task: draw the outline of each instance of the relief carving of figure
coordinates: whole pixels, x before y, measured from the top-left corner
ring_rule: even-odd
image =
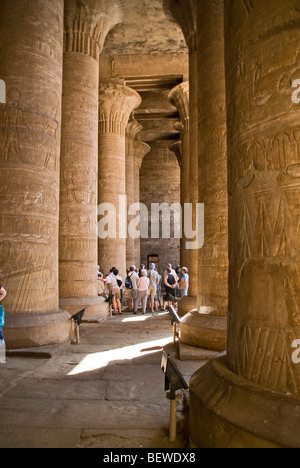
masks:
[[[7,103],[3,107],[1,117],[1,126],[4,133],[2,152],[4,161],[9,161],[13,154],[16,155],[19,162],[23,162],[23,158],[20,145],[20,139],[19,130],[20,126],[25,126],[29,131],[29,129],[24,120],[23,110],[21,109],[20,104],[21,92],[15,88],[10,88],[7,93]]]

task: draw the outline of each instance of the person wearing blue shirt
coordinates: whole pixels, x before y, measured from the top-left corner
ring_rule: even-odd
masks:
[[[179,282],[179,289],[181,292],[181,297],[184,297],[188,295],[189,284],[189,280],[188,269],[184,267],[182,268],[181,269],[181,274]]]
[[[3,326],[4,322],[4,310],[2,306],[1,305],[0,316],[0,363],[4,363],[6,362],[5,351],[6,353],[5,343],[2,326]],[[0,302],[3,300],[6,295],[6,293],[5,289],[1,286],[0,287]]]

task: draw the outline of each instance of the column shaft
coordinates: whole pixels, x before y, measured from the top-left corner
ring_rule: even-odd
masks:
[[[137,181],[135,179],[135,164],[134,145],[134,141],[137,134],[141,131],[142,127],[136,120],[132,120],[127,126],[126,135],[126,185],[127,205],[127,209],[136,202],[136,193],[137,189],[136,185]],[[133,265],[135,265],[136,255],[135,247],[136,241],[129,236],[128,235],[126,243],[126,258],[127,270]],[[128,222],[130,222],[131,217],[128,215]]]
[[[125,145],[125,132],[131,112],[141,104],[141,98],[135,91],[121,84],[105,83],[101,83],[100,87],[99,132],[99,205],[110,204],[113,213],[115,217],[115,233],[110,230],[107,234],[104,229],[98,230],[99,241],[98,242],[98,261],[104,274],[108,274],[112,267],[116,267],[124,279],[126,272],[126,250],[127,228],[127,214],[121,206],[120,201],[126,196],[126,168]],[[125,211],[127,207],[127,202],[125,206]]]
[[[226,54],[229,134],[229,157],[230,203],[229,207],[230,225],[230,311],[229,324],[228,363],[231,370],[249,380],[270,389],[300,395],[300,367],[292,362],[293,341],[300,338],[300,317],[298,304],[300,299],[299,214],[300,181],[299,176],[300,161],[299,144],[299,105],[292,102],[292,82],[299,74],[299,62],[294,59],[299,55],[300,23],[300,14],[290,15],[298,4],[295,0],[283,2],[274,0],[271,16],[266,4],[262,3],[249,11],[243,11],[243,27],[232,28],[230,24],[237,25],[239,9],[234,0],[233,7],[226,6],[226,26],[227,48]],[[268,18],[268,25],[275,24],[271,32],[260,18]],[[241,44],[239,58],[234,53],[235,43]],[[288,48],[280,46],[289,43]]]
[[[300,371],[296,339],[300,338],[299,294],[299,204],[300,192],[299,163],[299,104],[293,102],[293,81],[299,77],[300,14],[297,0],[248,1],[233,0],[225,3],[225,40],[229,175],[229,236],[230,248],[228,348],[226,356],[211,361],[193,376],[190,386],[191,404],[191,438],[194,446],[206,448],[258,448],[299,447],[300,405]]]
[[[178,110],[181,122],[175,123],[175,128],[179,129],[182,143],[182,153],[181,176],[181,196],[180,196],[182,208],[184,211],[184,205],[190,201],[190,185],[189,181],[190,167],[190,145],[189,132],[190,128],[189,109],[189,82],[184,82],[172,89],[169,95],[169,100]],[[189,252],[185,247],[186,240],[184,234],[184,230],[183,230],[181,242],[181,253],[180,251],[181,266],[189,267]]]
[[[224,37],[224,13],[223,0],[213,2],[206,0],[198,4],[198,64],[199,134],[199,201],[205,205],[205,236],[204,245],[199,253],[198,276],[198,311],[211,313],[215,316],[227,317],[228,303],[228,207],[227,184],[227,165],[225,95]]]
[[[189,201],[193,206],[193,230],[196,230],[196,204],[199,203],[199,194],[198,143],[198,68],[197,45],[197,35],[195,30],[188,43],[189,51],[189,89],[190,87],[189,112],[190,129],[189,140],[190,151],[189,158]],[[199,249],[189,250],[189,275],[190,279],[189,296],[196,299],[190,304],[191,309],[196,308],[196,303],[198,291],[198,263]]]
[[[122,19],[122,4],[116,0],[105,2],[89,0],[83,4],[72,0],[65,0],[65,37],[62,132],[60,222],[60,304],[72,313],[81,308],[88,306],[88,314],[98,316],[106,313],[107,308],[102,306],[103,299],[98,297],[97,264],[97,209],[98,159],[98,99],[99,77],[99,58],[107,32]]]
[[[182,189],[183,185],[183,180],[182,159],[182,142],[183,141],[179,140],[174,142],[169,146],[169,150],[173,152],[177,158],[178,164],[180,168],[180,203],[183,208],[184,206],[184,194]],[[185,261],[186,257],[185,246],[185,240],[182,235],[182,237],[180,241],[180,265],[184,266],[185,265],[189,265],[189,263]]]
[[[171,0],[163,0],[163,3],[166,15],[178,23],[182,29],[189,51],[189,106],[188,110],[189,118],[189,144],[188,167],[188,198],[185,202],[192,204],[193,208],[192,222],[194,232],[196,229],[196,205],[199,201],[198,188],[199,181],[198,180],[198,68],[197,45],[197,6],[198,0],[181,0],[177,1]],[[185,249],[186,240],[183,236],[182,248],[183,252],[183,258],[189,270],[189,276],[190,280],[189,289],[189,297],[184,298],[179,305],[179,311],[181,315],[185,315],[192,310],[196,310],[197,304],[198,282],[198,259],[199,249]],[[189,239],[188,242],[194,242],[196,239]]]
[[[145,156],[149,153],[151,149],[149,145],[141,141],[135,141],[134,144],[134,199],[134,203],[140,203],[140,170]],[[138,267],[141,263],[141,237],[139,237],[134,240],[134,253],[135,251],[134,260],[134,264]]]
[[[1,215],[0,220],[1,229],[0,260],[3,277],[1,281],[8,293],[4,303],[7,315],[5,332],[7,345],[14,348],[44,345],[62,341],[68,338],[69,328],[65,313],[58,310],[58,226],[59,204],[59,170],[61,115],[62,69],[63,37],[63,0],[38,0],[33,3],[22,1],[14,2],[3,0],[0,6],[1,55],[0,68],[0,78],[5,80],[7,89],[7,104],[0,104],[1,127],[0,140]]]
[[[98,81],[99,77],[98,62],[91,57],[71,52],[64,55],[64,83],[62,140],[61,181],[60,225],[60,298],[80,298],[97,296],[97,277],[94,272],[97,267],[97,233],[96,229],[97,209],[97,161],[98,139]]]

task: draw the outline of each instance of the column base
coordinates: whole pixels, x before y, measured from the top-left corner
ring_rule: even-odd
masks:
[[[65,311],[59,309],[59,310],[43,313],[30,314],[10,315],[6,315],[6,321],[4,331],[5,340],[7,349],[14,349],[38,347],[62,343],[66,342],[70,340],[71,326],[72,325],[69,314]]]
[[[183,297],[178,304],[178,315],[181,317],[183,317],[191,311],[195,309],[197,309],[197,299],[196,297],[188,296]]]
[[[190,444],[192,448],[300,448],[299,432],[300,422],[300,398],[295,396],[277,393],[256,385],[232,373],[226,365],[226,358],[225,353],[213,359],[192,376],[190,384],[190,423],[191,435]]]
[[[105,298],[101,296],[95,296],[97,297],[77,298],[61,298],[59,302],[61,308],[65,309],[69,314],[74,315],[82,309],[87,308],[84,318],[87,319],[104,319],[108,317],[109,311],[109,305],[105,302]]]
[[[214,351],[187,345],[181,342],[179,344],[179,360],[182,361],[208,361],[220,353],[218,351]]]
[[[225,351],[227,344],[227,318],[200,314],[197,310],[193,310],[183,317],[180,326],[180,342],[187,345],[214,351]]]

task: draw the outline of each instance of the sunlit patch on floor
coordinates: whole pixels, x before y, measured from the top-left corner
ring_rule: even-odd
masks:
[[[145,342],[130,346],[107,351],[89,354],[84,357],[81,362],[72,369],[68,374],[70,376],[81,374],[87,372],[91,372],[106,367],[110,363],[116,361],[122,361],[129,360],[147,355],[157,351],[157,352],[172,341],[172,336],[153,341]]]

